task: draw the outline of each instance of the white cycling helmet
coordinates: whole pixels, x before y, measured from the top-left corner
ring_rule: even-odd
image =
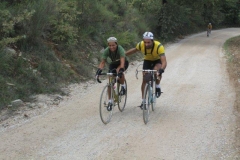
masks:
[[[143,39],[149,39],[153,40],[154,38],[153,33],[151,32],[145,32],[143,35]]]
[[[117,43],[117,38],[113,37],[109,37],[107,40],[107,42],[113,42]]]
[[[211,23],[208,24],[211,25]]]

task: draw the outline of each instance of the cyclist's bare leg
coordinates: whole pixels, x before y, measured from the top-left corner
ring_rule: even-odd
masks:
[[[144,96],[144,91],[146,84],[145,80],[144,82],[143,80],[141,88],[142,96],[142,100]]]
[[[124,84],[125,78],[124,73],[120,79],[119,77],[119,80],[120,84]]]
[[[108,99],[111,100],[112,103],[111,94],[111,88],[112,87],[108,86]],[[110,79],[109,77],[109,81],[110,83]]]
[[[143,100],[145,87],[146,85],[146,81],[144,81],[144,72],[143,74],[142,85],[141,86],[142,98]]]
[[[159,63],[157,63],[154,68],[154,70],[159,70],[161,68],[161,64]],[[162,76],[158,76],[158,78],[156,80],[156,85],[159,85],[161,80]]]
[[[124,84],[125,80],[125,77],[123,73],[121,78],[119,78],[119,80],[120,84]],[[117,71],[118,72],[120,68],[120,66],[118,66]]]
[[[119,76],[118,83],[120,83],[121,87],[120,85],[120,95],[125,95],[126,91],[125,77],[124,72],[120,78]],[[118,66],[117,70],[117,74],[119,72],[120,66]]]

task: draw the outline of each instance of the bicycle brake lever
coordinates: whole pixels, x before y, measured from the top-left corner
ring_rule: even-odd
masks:
[[[135,74],[136,78],[137,79],[138,79],[137,74],[138,76],[138,70],[136,70],[136,76]]]

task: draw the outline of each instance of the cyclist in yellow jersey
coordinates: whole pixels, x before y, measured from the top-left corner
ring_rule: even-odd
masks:
[[[209,34],[211,34],[212,26],[212,24],[210,22],[207,27],[207,28],[209,32]]]
[[[156,97],[159,97],[161,94],[160,81],[162,77],[162,73],[163,73],[167,65],[167,62],[165,54],[164,46],[158,41],[154,40],[154,38],[153,33],[149,32],[145,32],[143,35],[143,40],[136,45],[136,47],[131,49],[124,53],[127,55],[127,56],[135,53],[139,51],[143,53],[144,56],[143,69],[151,69],[158,70],[159,75],[159,79],[156,80]],[[146,82],[143,78],[142,83],[141,89],[142,93],[142,100],[143,98],[144,90],[146,83]],[[143,105],[143,102],[140,106],[142,109]]]

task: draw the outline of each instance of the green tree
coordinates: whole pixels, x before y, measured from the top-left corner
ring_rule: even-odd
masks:
[[[22,39],[26,38],[26,36],[24,33],[20,32],[19,33],[20,28],[28,23],[35,12],[34,10],[28,10],[26,9],[22,10],[14,11],[14,8],[11,8],[7,7],[7,3],[0,3],[0,15],[1,13],[0,22],[0,36],[1,34],[0,41],[0,46],[1,48],[8,45],[9,44],[13,44]]]
[[[231,24],[240,26],[240,1],[238,0],[223,0],[221,3],[221,11],[225,16],[223,23],[228,25],[232,25]]]

